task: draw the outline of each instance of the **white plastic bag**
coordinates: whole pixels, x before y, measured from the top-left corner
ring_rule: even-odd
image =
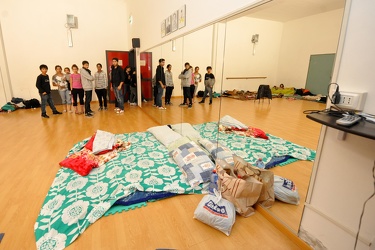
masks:
[[[297,205],[299,204],[299,202],[300,198],[298,193],[297,188],[294,183],[294,182],[288,179],[278,176],[274,175],[274,188],[275,198],[286,203]]]
[[[229,236],[233,225],[235,223],[235,219],[236,213],[234,205],[230,202],[222,198],[220,193],[215,190],[215,195],[205,195],[200,202],[197,207],[194,213],[194,218],[220,231]]]

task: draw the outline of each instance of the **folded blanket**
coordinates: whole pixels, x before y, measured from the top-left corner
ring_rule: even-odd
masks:
[[[195,142],[197,142],[202,138],[197,130],[195,130],[191,124],[187,123],[181,123],[177,124],[171,125],[172,130],[186,137]]]

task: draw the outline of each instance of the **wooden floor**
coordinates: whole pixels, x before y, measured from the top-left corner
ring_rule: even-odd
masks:
[[[81,115],[66,113],[46,119],[40,118],[40,109],[32,110],[18,110],[13,113],[0,113],[1,139],[0,149],[2,153],[0,160],[0,233],[6,233],[0,245],[0,249],[35,249],[34,224],[45,197],[59,167],[57,163],[63,159],[73,144],[92,135],[95,130],[99,129],[117,133],[144,131],[149,127],[167,123],[189,122],[194,124],[210,121],[217,121],[219,117],[228,114],[251,126],[261,128],[267,132],[304,146],[316,149],[320,129],[319,125],[305,118],[301,111],[308,109],[323,109],[325,105],[307,101],[291,101],[283,99],[274,99],[269,106],[267,99],[263,102],[243,101],[224,98],[214,100],[213,105],[203,104],[194,104],[192,109],[178,108],[179,98],[173,98],[175,105],[163,111],[153,108],[151,103],[145,103],[144,108],[126,106],[124,114],[118,115],[113,112],[113,105],[106,111],[96,113],[94,118],[87,118]],[[192,218],[196,206],[201,199],[201,195],[186,195],[152,203],[143,208],[102,218],[89,227],[68,249],[148,249],[165,248],[190,249],[299,249],[296,245],[258,213],[248,218],[237,217],[230,238]],[[284,167],[273,168],[275,173],[291,179],[296,182],[303,203],[307,189],[312,162],[297,162]],[[278,216],[292,228],[297,231],[303,207],[276,203],[271,212]],[[97,109],[97,103],[92,103],[93,109]],[[46,112],[51,113],[48,107]]]

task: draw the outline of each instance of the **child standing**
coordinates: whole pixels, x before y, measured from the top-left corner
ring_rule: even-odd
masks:
[[[97,71],[94,76],[95,80],[95,91],[97,95],[99,102],[99,106],[100,106],[98,110],[99,111],[103,110],[103,101],[104,103],[104,110],[107,110],[107,89],[108,85],[106,73],[103,71],[102,70],[102,66],[99,62],[96,66],[97,66]]]
[[[207,95],[208,92],[209,94],[210,100],[209,105],[213,104],[212,103],[213,89],[213,87],[215,83],[215,78],[213,74],[212,73],[212,67],[210,66],[207,67],[207,72],[205,75],[205,81],[204,79],[205,89],[204,94],[202,100],[198,103],[204,103]]]
[[[71,84],[72,88],[73,106],[75,109],[75,113],[78,114],[83,114],[84,96],[84,91],[82,85],[81,79],[81,75],[78,72],[78,66],[75,64],[72,65],[72,69],[73,73],[70,76]],[[79,96],[80,108],[78,109],[77,100]]]
[[[62,100],[62,104],[66,107],[65,108],[63,111],[63,112],[67,112],[67,109],[69,112],[73,112],[71,110],[71,102],[70,91],[68,88],[68,82],[66,81],[66,77],[62,72],[62,68],[60,65],[56,65],[55,68],[56,73],[57,74],[53,75],[52,80],[53,85],[58,87],[58,89],[60,96]]]
[[[137,78],[136,71],[137,70],[133,69],[131,71],[130,77],[131,75],[130,92],[130,105],[133,106],[137,106]]]
[[[179,79],[181,79],[181,85],[183,89],[183,103],[180,104],[180,106],[183,106],[188,105],[188,108],[192,108],[192,99],[190,93],[190,88],[192,80],[192,69],[189,63],[187,61],[185,64],[185,68],[181,73],[179,76]],[[189,104],[188,102],[189,99]]]
[[[41,116],[44,118],[49,118],[49,117],[46,113],[46,104],[47,102],[53,112],[53,114],[62,114],[61,112],[57,111],[55,106],[54,105],[51,95],[51,89],[49,77],[47,74],[48,68],[46,65],[42,64],[39,68],[41,72],[41,74],[37,77],[36,84],[37,89],[38,87],[39,94],[41,98]]]
[[[165,72],[166,86],[165,101],[165,105],[172,105],[172,103],[170,101],[174,87],[173,79],[173,75],[171,71],[172,65],[170,64],[167,65],[167,70]]]
[[[83,60],[82,65],[83,66],[80,72],[81,74],[81,79],[83,88],[85,92],[85,116],[88,117],[93,117],[94,112],[91,109],[90,102],[91,104],[92,96],[92,92],[93,86],[92,82],[94,79],[94,78],[91,74],[91,70],[87,69],[89,68],[89,63],[88,61],[84,61]]]
[[[194,99],[195,100],[196,93],[198,89],[198,85],[202,80],[201,74],[199,72],[199,68],[197,65],[195,68],[195,72],[193,73],[194,81],[194,92],[190,94],[192,94],[193,103],[194,101],[195,103]]]

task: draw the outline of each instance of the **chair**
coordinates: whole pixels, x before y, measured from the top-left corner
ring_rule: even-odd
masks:
[[[254,102],[259,99],[259,103],[261,98],[268,98],[270,104],[270,100],[272,100],[272,93],[270,88],[269,85],[259,85],[256,100],[255,98]],[[263,100],[264,102],[264,99]]]

